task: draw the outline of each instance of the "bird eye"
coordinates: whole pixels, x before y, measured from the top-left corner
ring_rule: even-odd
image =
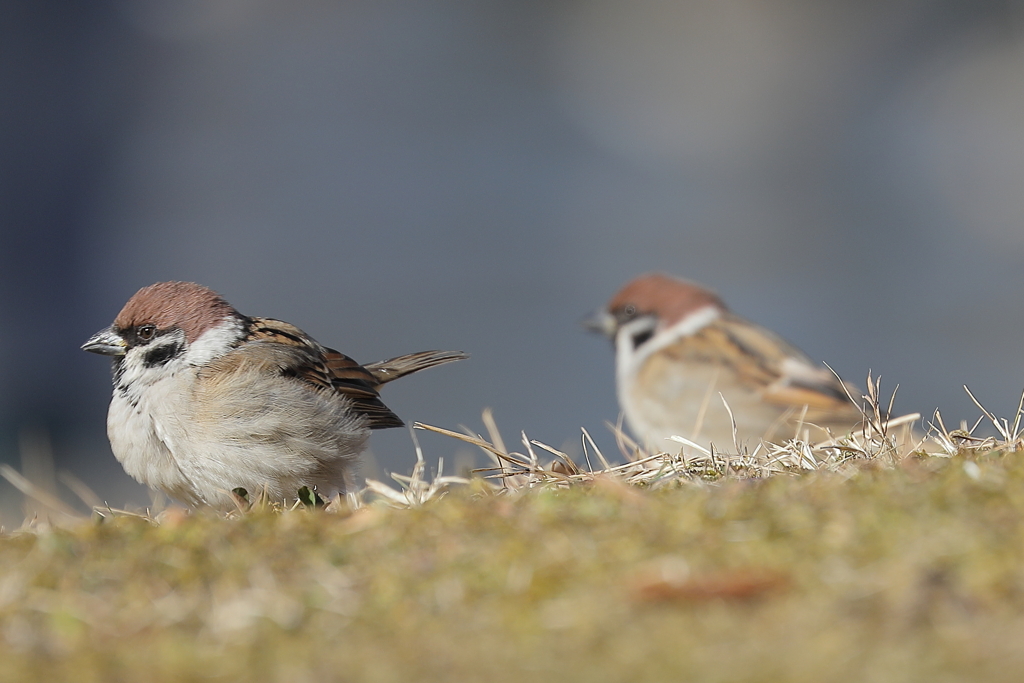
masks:
[[[637,311],[636,306],[632,304],[627,304],[624,309],[624,314],[628,317],[632,317],[636,315]]]
[[[143,341],[149,341],[154,337],[156,330],[155,326],[151,324],[146,324],[138,327],[136,333],[138,338]]]

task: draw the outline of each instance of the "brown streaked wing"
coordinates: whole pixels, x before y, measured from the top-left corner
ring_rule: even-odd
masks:
[[[334,390],[347,396],[358,411],[367,415],[370,419],[370,428],[375,429],[405,426],[404,422],[382,402],[377,391],[379,385],[373,375],[351,358],[335,350],[327,348],[324,356]]]
[[[816,367],[804,353],[769,330],[728,312],[721,317],[695,333],[680,339],[666,348],[665,353],[687,362],[708,364],[727,368],[736,373],[736,378],[752,390],[761,392],[764,401],[783,407],[807,407],[813,410],[836,413],[836,417],[849,412],[851,416],[859,415],[859,411],[847,396],[842,383],[826,369]]]
[[[728,327],[715,321],[693,334],[682,337],[665,348],[662,352],[682,363],[724,368],[733,373],[737,381],[745,385],[752,391],[757,391],[782,377],[779,369],[767,359],[732,334]]]
[[[267,318],[251,318],[249,339],[253,341],[264,341],[299,347],[308,351],[309,362],[284,370],[285,374],[297,377],[319,390],[333,391],[346,397],[355,411],[367,416],[370,429],[397,427],[405,425],[381,400],[377,391],[378,384],[372,374],[349,357],[335,350],[324,347],[295,326],[285,322]]]
[[[720,329],[741,354],[757,359],[757,364],[767,372],[777,377],[784,376],[783,363],[789,360],[798,361],[813,368],[813,361],[803,352],[770,330],[729,312],[710,324],[708,328]]]
[[[775,378],[765,386],[762,395],[765,401],[784,407],[806,407],[835,418],[854,418],[860,415],[860,411],[851,400],[843,383],[829,370],[818,366],[803,352],[771,331],[732,314],[727,314],[723,319],[723,326],[727,328],[731,338],[752,356],[758,358],[758,364]],[[857,396],[857,390],[851,389],[850,395]]]

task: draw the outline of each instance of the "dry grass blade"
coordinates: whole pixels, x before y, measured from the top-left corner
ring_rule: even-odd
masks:
[[[116,517],[125,517],[144,520],[154,525],[158,524],[157,520],[147,512],[139,512],[118,508],[114,508],[108,505],[104,505],[93,508],[93,514],[101,518]]]
[[[605,426],[612,432],[615,437],[617,447],[620,452],[627,461],[634,461],[642,457],[642,450],[634,439],[633,439],[623,431],[624,414],[620,413],[616,422],[613,426],[608,420],[604,422]]]
[[[539,459],[533,448],[533,444],[524,431],[521,431],[521,440],[530,458],[530,467],[535,470],[541,468]]]
[[[512,454],[504,452],[488,442],[478,437],[475,437],[418,422],[413,422],[413,429],[420,429],[433,432],[454,438],[478,447],[503,461],[507,462],[516,466],[525,468],[529,468],[529,463],[521,458],[517,458]]]
[[[67,518],[80,520],[85,518],[82,514],[53,495],[37,486],[7,464],[0,465],[0,475],[26,496],[42,504],[51,510]]]
[[[963,448],[974,450],[989,450],[997,448],[1013,451],[1024,449],[1024,433],[1021,428],[1021,420],[1024,409],[1024,393],[1019,401],[1012,424],[1006,418],[1000,418],[983,406],[966,385],[964,388],[966,393],[983,414],[970,428],[963,422],[959,429],[948,430],[936,410],[935,417],[938,426],[931,424],[934,434],[934,438],[942,444],[948,455],[953,455]],[[985,419],[991,423],[1000,438],[975,436],[974,433]]]
[[[602,464],[605,471],[610,470],[611,466],[589,433],[585,428],[582,428],[584,453],[587,451],[587,443],[589,442]]]
[[[864,419],[862,428],[837,435],[800,417],[793,438],[778,443],[766,439],[754,445],[752,451],[739,441],[736,422],[728,402],[721,396],[733,425],[733,452],[728,453],[690,438],[677,435],[669,438],[684,447],[675,452],[647,452],[623,433],[621,423],[607,426],[614,435],[619,449],[629,462],[622,464],[609,463],[587,429],[582,429],[583,451],[588,463],[585,471],[565,453],[539,441],[522,438],[528,455],[512,454],[483,439],[417,423],[417,427],[452,437],[481,448],[501,460],[498,470],[483,470],[504,481],[510,488],[533,487],[547,485],[559,486],[590,481],[601,476],[619,477],[629,483],[648,487],[697,484],[728,478],[762,478],[779,474],[821,470],[838,471],[856,461],[875,460],[893,467],[911,453],[924,454],[928,437],[915,437],[911,427],[920,417],[917,413],[889,418],[895,401],[893,395],[883,404],[880,380],[868,374],[868,391],[860,403],[848,393],[850,400],[859,406]],[[540,466],[532,447],[537,447],[555,456],[555,462],[547,469]],[[947,456],[952,446],[951,440],[938,437],[940,455]],[[487,415],[488,432],[494,437],[498,432],[492,415]],[[826,438],[810,439],[812,433],[822,433]],[[595,453],[599,463],[590,462],[590,451]],[[898,435],[896,427],[902,428],[902,436]]]
[[[974,395],[966,385],[964,385],[964,389],[972,401],[982,412],[985,417],[991,422],[998,432],[1002,435],[1004,439],[1009,439],[1009,435],[1003,425],[1000,424],[1000,420],[986,409]]]
[[[530,443],[556,456],[568,469],[570,474],[581,474],[585,471],[574,462],[569,455],[554,448],[540,441],[534,440]]]
[[[1019,402],[1014,420],[1013,433],[1014,431],[1015,436],[1021,434],[1021,425],[1022,413],[1024,413],[1024,391],[1022,391],[1021,398]]]
[[[425,479],[426,465],[421,446],[414,432],[410,429],[416,452],[416,461],[411,477],[392,473],[391,477],[402,489],[397,490],[379,481],[370,479],[366,479],[366,489],[392,505],[400,507],[418,507],[431,500],[442,496],[452,484],[467,485],[470,481],[462,477],[443,476],[443,458],[439,458],[437,474],[429,480]],[[357,509],[358,505],[349,504],[352,509]]]
[[[70,472],[66,470],[60,470],[57,475],[58,480],[64,484],[84,503],[91,509],[103,506],[103,501],[93,492],[91,488]]]
[[[731,427],[732,439],[735,452],[739,453],[741,450],[741,446],[739,442],[737,424],[732,410],[723,393],[719,393],[719,395],[730,419]]]
[[[688,447],[696,450],[706,456],[711,457],[713,453],[709,449],[696,443],[693,441],[678,435],[669,436],[669,439]]]
[[[482,414],[482,420],[493,445],[498,450],[507,454],[507,449],[502,438],[493,415],[493,410],[490,408],[485,408]]]
[[[1021,430],[1021,419],[1024,408],[1024,394],[1023,392],[1016,410],[1012,425],[1007,419],[995,417],[991,412],[984,408],[969,389],[964,385],[965,390],[975,404],[992,423],[995,428],[1003,438],[1003,447],[1013,450],[1018,450],[1022,445],[1022,439],[1024,435]]]

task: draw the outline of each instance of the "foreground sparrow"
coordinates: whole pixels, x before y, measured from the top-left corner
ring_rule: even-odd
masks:
[[[242,488],[253,494],[266,490],[271,500],[293,499],[303,485],[325,497],[345,491],[356,460],[373,429],[402,426],[403,422],[381,402],[378,391],[382,384],[419,370],[467,357],[461,352],[426,351],[362,366],[339,352],[322,346],[298,328],[282,321],[242,315],[211,289],[189,282],[161,282],[141,289],[128,301],[111,326],[97,333],[81,347],[85,350],[113,357],[113,394],[106,427],[114,454],[131,477],[190,505],[232,506],[231,489]]]
[[[770,331],[731,313],[717,295],[695,284],[660,274],[647,274],[630,282],[586,322],[587,327],[611,337],[615,345],[618,402],[632,431],[645,445],[658,451],[671,449],[668,436],[677,435],[730,450],[734,444],[731,411],[736,423],[738,441],[793,437],[798,424],[812,424],[843,434],[862,421],[862,414],[849,397],[860,393],[839,381],[827,368],[814,364],[806,355]]]

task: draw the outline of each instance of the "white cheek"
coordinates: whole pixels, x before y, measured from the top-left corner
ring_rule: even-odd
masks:
[[[634,336],[641,331],[641,323],[645,326],[651,325],[654,321],[646,320],[635,320],[620,327],[616,334],[615,344],[617,379],[620,389],[636,372],[639,364],[646,355],[644,348],[647,344],[642,345],[638,348],[634,348]]]
[[[152,345],[141,346],[129,349],[122,361],[122,373],[115,385],[127,389],[133,400],[138,396],[138,390],[142,387],[152,386],[166,379],[172,378],[188,366],[196,367],[206,364],[231,350],[237,342],[243,331],[241,320],[230,318],[209,329],[189,346],[182,331],[178,330],[160,341],[165,344],[179,344],[185,349],[184,353],[160,365],[148,366],[145,360],[145,355],[153,350]]]
[[[714,305],[709,304],[692,312],[670,327],[665,330],[664,336],[672,340],[661,346],[663,346],[681,337],[694,334],[720,317],[722,312],[720,308]]]
[[[183,364],[182,358],[174,358],[161,365],[150,367],[146,365],[144,356],[146,348],[136,348],[128,351],[122,362],[122,372],[116,383],[117,388],[126,388],[131,394],[135,394],[144,387],[150,386],[168,377],[172,377]]]
[[[668,328],[656,330],[654,336],[638,347],[634,348],[633,337],[650,329],[651,319],[640,318],[625,324],[618,331],[616,337],[616,369],[618,390],[620,403],[624,408],[629,399],[627,395],[633,379],[639,371],[641,367],[651,355],[672,344],[683,337],[695,334],[721,316],[721,309],[713,305],[708,305],[694,311]]]
[[[203,365],[231,350],[243,334],[243,326],[242,321],[231,316],[215,326],[211,327],[198,337],[190,346],[186,355],[188,363],[194,366]]]

